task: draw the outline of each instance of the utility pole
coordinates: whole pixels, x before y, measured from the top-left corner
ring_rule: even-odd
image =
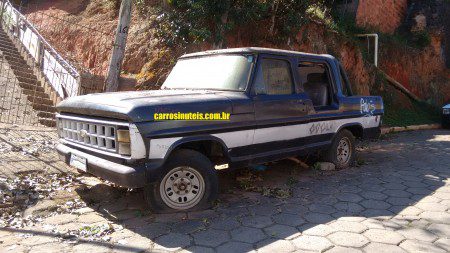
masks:
[[[128,34],[131,17],[132,4],[131,0],[122,0],[120,10],[118,27],[117,28],[111,59],[109,67],[108,74],[106,81],[105,92],[113,92],[118,90],[120,73],[125,52],[126,43]]]

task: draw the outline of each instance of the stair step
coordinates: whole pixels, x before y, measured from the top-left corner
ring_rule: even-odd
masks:
[[[43,118],[51,119],[55,119],[55,113],[41,111],[37,111],[37,113],[38,117]]]
[[[19,82],[19,86],[24,89],[35,91],[34,90],[41,92],[44,92],[45,91],[43,87],[38,84],[40,83],[31,84],[33,83],[23,82]]]
[[[42,91],[28,89],[23,89],[22,87],[22,93],[28,96],[32,96],[42,98],[47,98],[48,100],[49,96],[47,93],[46,93]]]
[[[53,101],[48,98],[33,97],[29,96],[27,97],[29,101],[33,103],[33,107],[34,109],[34,104],[44,105],[53,106]]]
[[[56,121],[54,120],[44,118],[40,118],[42,119],[39,119],[39,123],[45,126],[52,127],[56,127]]]
[[[13,45],[5,44],[6,43],[1,43],[0,46],[0,50],[4,50],[17,51],[18,53],[18,49]]]
[[[56,108],[54,106],[44,105],[35,104],[34,106],[33,104],[33,107],[35,110],[42,111],[46,112],[55,113],[57,112]]]

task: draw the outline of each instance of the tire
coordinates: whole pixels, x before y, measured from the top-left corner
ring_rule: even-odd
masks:
[[[328,151],[325,153],[324,160],[332,163],[336,165],[336,169],[344,169],[350,167],[354,163],[355,157],[355,138],[349,130],[343,129],[337,133],[333,139],[332,144]],[[344,154],[347,153],[347,155]]]
[[[191,211],[204,209],[210,207],[211,203],[218,198],[218,177],[213,165],[209,159],[203,154],[193,150],[187,149],[180,149],[171,154],[164,166],[160,177],[155,183],[147,185],[144,189],[144,197],[150,209],[157,213],[166,213],[182,211]]]

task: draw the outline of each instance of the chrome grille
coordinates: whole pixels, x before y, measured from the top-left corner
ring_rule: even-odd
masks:
[[[88,121],[88,119],[69,117],[63,117],[59,116],[57,121],[60,138],[79,144],[85,145],[94,148],[111,152],[118,153],[117,136],[116,137],[117,130],[119,126],[112,123],[110,124],[105,121]]]

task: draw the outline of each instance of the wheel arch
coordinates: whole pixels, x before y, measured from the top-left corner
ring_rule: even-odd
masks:
[[[217,137],[210,135],[203,136],[184,137],[181,139],[174,142],[168,150],[164,158],[165,162],[174,151],[181,149],[191,149],[197,151],[201,153],[207,157],[214,163],[218,162],[215,156],[219,155],[223,158],[226,163],[230,162],[230,156],[229,158],[228,148],[224,142],[224,141]]]
[[[356,123],[351,123],[345,124],[340,127],[336,133],[336,134],[345,129],[346,130],[350,131],[353,135],[354,137],[359,139],[363,138],[364,134],[364,129],[362,125],[363,124],[358,123],[354,122]]]

